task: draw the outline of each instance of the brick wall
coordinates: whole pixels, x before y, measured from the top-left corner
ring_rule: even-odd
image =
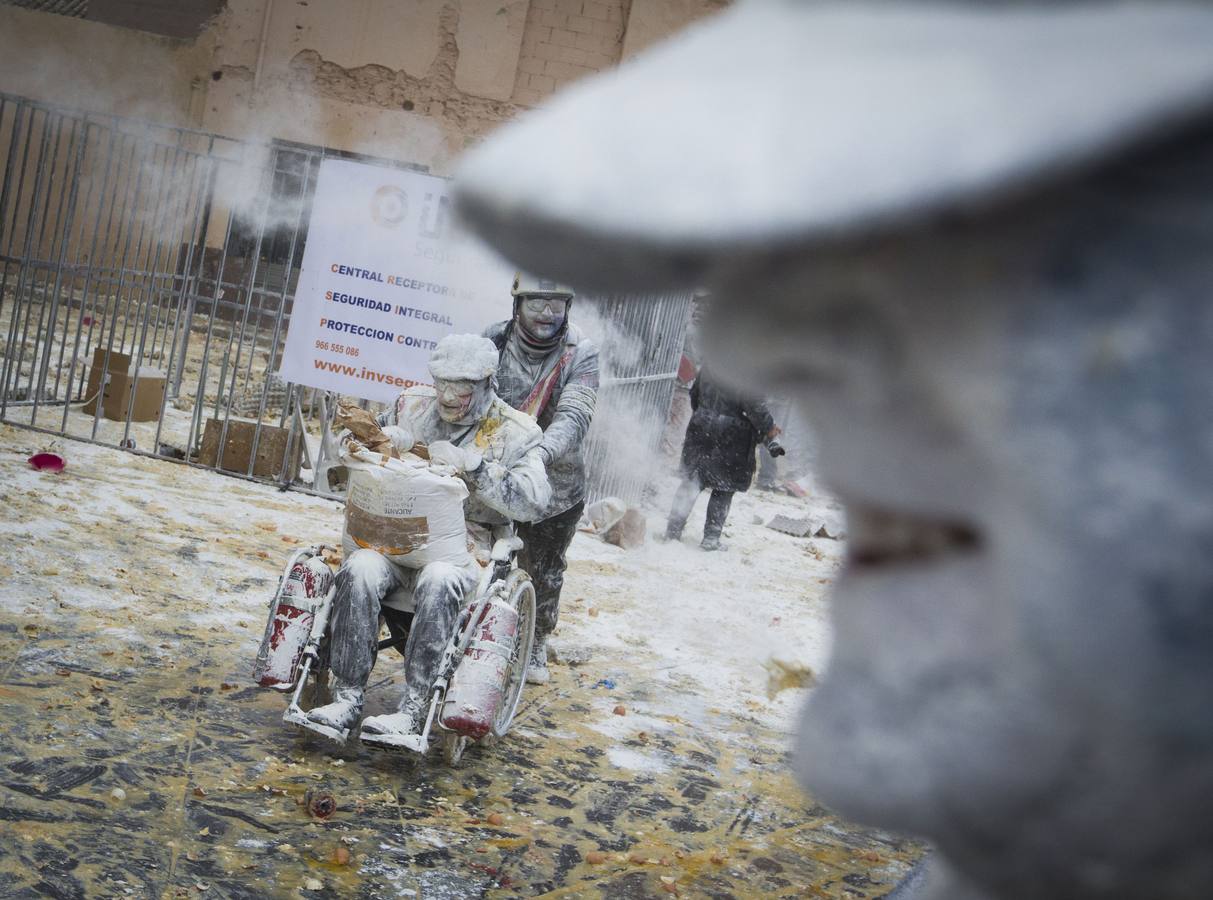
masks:
[[[535,105],[561,86],[580,77],[616,65],[620,60],[629,0],[531,0],[526,20],[512,101],[524,105]]]

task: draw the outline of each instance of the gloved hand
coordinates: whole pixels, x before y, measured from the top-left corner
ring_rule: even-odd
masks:
[[[361,451],[365,449],[363,445],[355,438],[350,430],[344,428],[337,436],[339,452],[339,457],[343,458]]]
[[[461,473],[475,472],[483,463],[483,458],[480,452],[471,447],[458,447],[448,441],[436,441],[428,445],[429,456],[432,462],[452,467]]]
[[[405,427],[398,425],[389,425],[382,428],[383,433],[387,436],[396,450],[402,454],[407,452],[413,447],[415,442],[412,433]]]
[[[776,440],[769,440],[766,445],[769,453],[772,458],[776,458],[786,454],[786,449]]]

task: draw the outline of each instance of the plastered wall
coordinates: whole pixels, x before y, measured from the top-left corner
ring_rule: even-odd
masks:
[[[124,28],[0,5],[0,91],[71,107],[183,125],[201,114],[205,86],[199,76],[211,55],[210,41],[205,36],[190,43]]]
[[[0,90],[70,106],[193,126],[237,138],[277,138],[403,160],[445,174],[464,147],[573,80],[618,64],[620,59],[721,5],[717,0],[230,0],[195,38],[176,40],[130,29],[0,5]]]
[[[632,0],[626,34],[622,49],[622,59],[630,58],[649,46],[682,29],[696,20],[721,10],[727,5],[727,0]]]

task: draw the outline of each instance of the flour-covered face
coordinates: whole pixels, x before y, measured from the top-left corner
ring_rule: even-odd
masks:
[[[561,297],[529,296],[521,299],[518,305],[518,315],[520,324],[527,333],[536,339],[547,340],[555,336],[563,326],[567,315],[568,299]]]
[[[809,702],[800,736],[798,767],[812,791],[839,810],[862,820],[929,836],[980,881],[1021,869],[1025,879],[1005,896],[1061,896],[1048,885],[1070,884],[1069,897],[1098,895],[1145,855],[1185,845],[1187,867],[1199,864],[1190,837],[1209,817],[1189,795],[1199,778],[1175,761],[1174,729],[1184,732],[1192,758],[1213,756],[1206,697],[1213,686],[1213,634],[1206,611],[1213,592],[1213,420],[1206,407],[1213,380],[1213,315],[1207,302],[1213,254],[1181,251],[1199,245],[1200,219],[1181,215],[1194,196],[1213,197],[1212,167],[1196,187],[1190,166],[1169,183],[1155,165],[1148,180],[1131,181],[1134,202],[1073,203],[1047,197],[978,227],[937,227],[843,253],[738,263],[719,284],[704,336],[717,370],[801,401],[819,433],[821,474],[848,508],[848,558],[832,597],[836,644],[827,675]],[[1150,821],[1149,848],[1141,831],[1122,827],[1125,821]],[[1074,882],[1075,853],[1085,855],[1080,884]]]
[[[448,423],[459,424],[465,423],[474,413],[477,406],[477,397],[487,390],[487,379],[480,381],[435,379],[435,388],[438,400],[438,409],[440,417]]]

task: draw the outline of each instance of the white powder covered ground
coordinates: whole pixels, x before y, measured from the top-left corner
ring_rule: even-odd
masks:
[[[193,625],[214,626],[242,621],[247,631],[237,631],[239,647],[254,652],[270,591],[289,550],[305,543],[339,541],[341,509],[331,501],[82,443],[60,440],[55,447],[69,460],[66,471],[56,476],[31,469],[25,458],[51,442],[44,436],[13,428],[0,430],[3,518],[0,529],[9,550],[1,566],[0,603],[10,611],[70,608],[129,611],[150,603],[140,614],[182,616]],[[767,699],[770,660],[821,671],[829,650],[826,591],[843,549],[836,540],[793,538],[756,523],[780,514],[838,525],[841,516],[831,498],[816,490],[806,499],[755,492],[737,495],[725,533],[726,552],[706,553],[697,548],[707,494],[698,501],[682,542],[665,544],[652,539],[664,531],[664,510],[675,481],[668,477],[648,518],[649,538],[642,547],[624,551],[590,534],[577,534],[572,548],[556,645],[590,652],[595,668],[620,685],[643,675],[658,692],[663,684],[679,685],[683,702],[759,716],[766,724],[785,729],[805,692],[793,689]],[[165,608],[164,594],[182,599]],[[689,699],[687,678],[698,688]]]
[[[293,547],[340,538],[341,504],[161,460],[71,441],[57,442],[68,468],[60,474],[37,473],[25,460],[49,440],[28,430],[0,425],[0,717],[0,803],[10,810],[13,840],[48,859],[74,860],[57,878],[85,895],[110,896],[118,883],[150,896],[185,896],[207,882],[224,894],[292,895],[318,881],[333,896],[470,896],[495,886],[529,894],[566,888],[575,896],[650,896],[677,886],[689,895],[851,897],[860,881],[878,896],[902,875],[921,850],[911,842],[841,822],[799,791],[787,766],[788,734],[807,690],[795,686],[768,697],[772,659],[791,672],[820,671],[829,653],[826,593],[843,549],[835,539],[795,539],[755,523],[781,513],[841,528],[840,512],[817,491],[805,500],[757,493],[737,497],[725,536],[728,552],[709,554],[697,549],[706,498],[700,499],[683,542],[622,550],[585,533],[574,540],[556,646],[573,664],[554,664],[551,684],[526,689],[512,732],[493,746],[472,747],[461,769],[448,769],[434,752],[426,762],[379,758],[354,741],[341,750],[282,725],[283,696],[252,686],[249,675],[277,578]],[[379,658],[368,694],[368,714],[387,712],[400,695],[400,661],[393,651]],[[321,827],[306,815],[307,791],[324,788],[337,796],[338,814]],[[0,856],[0,875],[33,891],[43,870]],[[650,534],[661,533],[672,477],[647,515]],[[341,847],[353,853],[348,865],[327,863]],[[119,853],[80,851],[117,844]]]
[[[665,531],[664,512],[676,481],[665,479],[656,509],[647,512],[649,539],[643,547],[625,551],[588,534],[578,534],[571,549],[560,625],[555,640],[591,649],[599,668],[609,669],[617,680],[628,680],[637,669],[653,679],[655,694],[665,685],[680,685],[679,695],[687,703],[687,680],[699,687],[697,701],[722,710],[747,712],[771,726],[787,730],[806,692],[790,689],[768,699],[771,660],[820,672],[827,661],[830,642],[826,596],[829,583],[841,560],[842,544],[837,540],[796,538],[764,527],[777,514],[829,524],[833,534],[842,520],[835,502],[819,491],[804,499],[754,491],[736,496],[724,536],[727,551],[708,553],[698,549],[708,493],[699,498],[681,542],[664,544],[653,539]]]

